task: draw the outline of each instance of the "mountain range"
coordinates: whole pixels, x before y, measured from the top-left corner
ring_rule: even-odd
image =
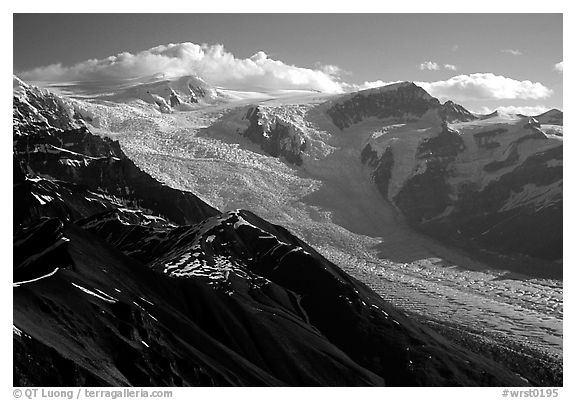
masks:
[[[92,83],[91,87],[54,85],[54,93],[14,78],[13,122],[14,268],[14,386],[385,386],[516,386],[554,384],[560,379],[556,371],[541,372],[542,364],[534,361],[512,365],[502,362],[503,355],[453,338],[386,300],[366,283],[349,274],[356,266],[341,267],[320,246],[336,237],[328,220],[355,235],[382,236],[381,229],[397,229],[401,238],[422,234],[487,260],[526,266],[525,275],[558,279],[562,268],[562,113],[556,109],[534,117],[507,114],[477,115],[450,101],[442,103],[411,82],[337,96],[309,93],[262,93],[258,101],[239,91],[215,88],[193,75],[173,80],[158,76],[136,82]],[[306,209],[287,196],[285,200],[319,224],[309,231],[301,228],[309,219],[285,218],[269,222],[276,195],[260,205],[245,194],[234,179],[241,174],[249,190],[270,178],[289,191],[305,190]],[[373,213],[396,212],[390,220],[401,221],[387,228],[352,206],[356,201],[338,195],[355,187],[353,194],[371,193],[361,204],[372,202]],[[196,174],[169,170],[199,160],[205,164]],[[187,144],[192,161],[162,135],[166,126],[171,139]],[[189,125],[191,117],[201,133],[191,139],[179,123]],[[197,182],[198,194],[177,182],[179,178]],[[260,164],[277,166],[258,181]],[[387,244],[380,257],[394,257]],[[168,154],[171,161],[154,163]],[[115,141],[115,133],[127,133]]]

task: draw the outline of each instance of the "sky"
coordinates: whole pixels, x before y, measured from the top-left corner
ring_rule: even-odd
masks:
[[[552,108],[562,109],[563,55],[562,14],[13,14],[13,71],[24,79],[34,81],[52,81],[121,79],[161,73],[171,76],[198,74],[214,85],[241,88],[307,88],[330,92],[352,91],[399,81],[414,81],[443,101],[452,99],[477,112],[489,112],[497,108],[534,114]]]

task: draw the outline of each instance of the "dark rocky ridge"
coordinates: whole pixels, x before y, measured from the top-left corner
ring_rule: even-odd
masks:
[[[534,117],[540,124],[561,125],[562,127],[563,123],[563,112],[559,110],[555,109],[553,109]]]
[[[94,136],[55,109],[29,99],[15,104],[14,235],[14,385],[206,386],[211,385],[277,386],[282,385],[480,385],[509,386],[526,384],[514,374],[491,361],[459,347],[402,314],[361,283],[347,275],[285,229],[271,224],[246,211],[220,214],[192,194],[164,187],[133,165],[114,142]],[[71,124],[60,129],[37,117],[43,113]],[[22,103],[37,108],[38,114],[21,112]]]
[[[434,109],[440,109],[441,105],[439,101],[431,96],[425,91],[413,83],[403,82],[404,83],[373,89],[369,89],[345,96],[335,101],[327,111],[334,124],[341,129],[347,128],[367,118],[374,117],[380,119],[392,118],[404,121],[412,121],[422,117],[427,110]]]
[[[453,205],[453,189],[447,182],[451,175],[450,165],[465,148],[464,142],[457,132],[449,128],[445,123],[441,131],[436,135],[421,142],[418,147],[416,157],[426,161],[426,171],[411,178],[394,199],[395,202],[410,222],[415,223],[430,219],[440,214],[448,207]],[[388,196],[387,186],[379,187],[384,196]]]
[[[15,364],[20,374],[15,376],[17,384],[42,382],[47,376],[59,376],[56,368],[65,364],[70,375],[62,379],[76,384],[87,381],[93,384],[153,386],[176,385],[383,385],[402,385],[521,384],[514,376],[483,359],[454,346],[433,332],[410,321],[361,284],[347,276],[289,233],[266,223],[250,213],[242,212],[220,217],[212,230],[204,231],[200,237],[203,257],[231,256],[226,277],[220,274],[217,268],[204,268],[205,275],[193,274],[168,277],[155,267],[159,256],[185,251],[198,233],[194,227],[143,229],[129,223],[107,229],[115,220],[94,216],[77,224],[66,223],[61,233],[70,241],[66,251],[72,266],[62,265],[56,274],[16,288],[14,323],[21,334],[16,336]],[[118,249],[134,248],[135,243],[151,243],[162,230],[167,235],[160,243],[152,244],[127,257],[86,231],[83,226],[96,233],[115,232]],[[63,225],[53,218],[43,223],[55,227]],[[241,219],[248,219],[249,225],[233,226]],[[185,273],[189,266],[184,264],[179,269]],[[27,248],[40,245],[34,240]]]
[[[195,223],[210,215],[214,215],[218,212],[191,193],[173,189],[157,181],[141,170],[125,155],[116,141],[92,135],[85,126],[74,120],[68,113],[64,113],[59,102],[46,100],[30,89],[26,90],[27,101],[15,96],[14,107],[14,155],[17,161],[38,176],[80,185],[83,189],[121,198],[126,204],[146,209],[153,209],[157,215],[164,216],[178,223]]]
[[[443,120],[449,123],[470,121],[478,119],[475,115],[462,106],[452,101],[448,101],[443,104],[441,109],[440,114]]]
[[[528,157],[523,163],[519,163],[517,143],[512,143],[506,160],[487,163],[483,168],[487,173],[494,172],[504,168],[514,168],[481,189],[472,184],[466,184],[456,188],[447,183],[451,176],[451,164],[454,160],[443,158],[443,149],[437,148],[431,153],[426,171],[411,178],[406,182],[394,201],[410,221],[421,226],[428,232],[436,232],[441,237],[445,235],[453,236],[462,235],[476,242],[482,247],[486,247],[505,253],[519,253],[542,259],[553,260],[562,259],[562,200],[561,196],[549,205],[536,209],[532,206],[517,207],[507,211],[501,211],[511,194],[520,192],[525,185],[543,186],[562,180],[562,166],[552,167],[547,165],[548,160],[562,160],[562,147],[557,147]],[[449,215],[434,219],[445,211],[448,206],[453,208]]]
[[[561,165],[553,167],[546,165],[548,161],[562,159],[563,147],[557,147],[544,152],[534,154],[509,173],[505,174],[498,180],[490,183],[481,191],[468,187],[463,190],[458,208],[455,212],[453,218],[458,224],[458,228],[467,236],[477,238],[501,251],[510,250],[549,260],[561,259],[563,251],[562,239],[563,231],[562,197],[558,198],[554,203],[536,210],[529,206],[500,212],[501,205],[506,201],[510,192],[520,192],[523,186],[532,184],[538,186],[547,185],[557,182],[563,173]]]
[[[301,165],[303,161],[302,154],[306,149],[306,139],[300,134],[287,122],[277,117],[274,117],[267,128],[260,122],[262,111],[260,107],[255,106],[249,107],[244,117],[249,123],[248,129],[238,132],[260,146],[262,150],[274,157],[283,157],[288,162],[292,164]]]
[[[365,90],[344,96],[333,102],[327,110],[327,114],[331,117],[334,124],[341,129],[349,128],[367,118],[377,118],[383,120],[391,119],[396,122],[415,122],[430,110],[436,110],[441,119],[450,123],[476,120],[478,118],[460,105],[450,101],[442,104],[435,98],[431,96],[422,88],[411,82],[403,82],[379,88]]]
[[[375,169],[372,175],[374,182],[383,196],[387,197],[389,182],[392,175],[392,170],[394,163],[394,157],[392,149],[389,146],[379,158],[378,153],[371,148],[370,144],[367,144],[364,148],[361,154],[361,159],[362,163],[367,164]]]
[[[456,165],[467,150],[460,133],[449,127],[448,121],[467,121],[467,110],[447,101],[448,108],[440,109],[437,102],[428,99],[427,104],[433,109],[437,109],[444,122],[436,134],[422,141],[417,149],[414,162],[425,167],[422,172],[415,173],[404,182],[400,190],[393,198],[389,198],[389,184],[394,166],[394,158],[403,156],[394,154],[392,147],[385,148],[379,155],[368,142],[362,152],[360,161],[373,167],[373,178],[381,193],[395,204],[413,226],[443,240],[476,249],[486,249],[500,253],[533,257],[539,259],[554,261],[562,258],[562,195],[556,196],[543,206],[523,205],[506,209],[506,203],[511,196],[532,185],[538,187],[562,182],[562,146],[546,147],[522,160],[518,149],[527,141],[546,143],[548,137],[541,129],[541,123],[550,123],[550,119],[558,120],[558,112],[553,110],[538,117],[527,117],[507,125],[503,124],[473,134],[474,143],[487,159],[481,168],[486,174],[503,173],[500,177],[481,188],[473,182],[451,183],[457,178]],[[382,107],[370,114],[377,116],[399,116],[407,110],[402,104],[407,98],[406,91],[412,90],[421,99],[428,98],[412,86],[404,85],[395,90],[382,91],[387,101],[374,101],[374,107]],[[501,148],[500,135],[509,135],[512,130],[518,131],[517,137],[502,150],[505,158],[490,160],[494,150]],[[341,110],[354,110],[358,101],[353,97],[341,106]],[[451,116],[444,110],[461,111],[461,119]],[[350,113],[356,117],[346,121],[359,122],[365,115]],[[408,115],[422,115],[423,103],[419,109],[410,111]],[[554,275],[562,274],[557,266],[550,271]],[[470,120],[476,119],[471,113]]]

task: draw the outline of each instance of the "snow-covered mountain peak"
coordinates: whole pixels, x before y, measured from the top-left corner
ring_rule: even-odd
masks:
[[[369,94],[379,92],[377,93],[381,93],[396,90],[400,88],[421,88],[414,83],[410,81],[400,81],[402,82],[397,82],[377,87],[365,89],[361,90],[355,93]]]
[[[58,94],[66,95],[72,99],[94,103],[110,102],[120,104],[131,104],[142,103],[150,105],[163,113],[170,113],[174,111],[189,111],[197,108],[196,104],[212,104],[226,99],[225,95],[217,90],[200,77],[195,75],[190,75],[175,77],[170,77],[165,74],[156,74],[130,78],[116,79],[109,79],[97,81],[69,82],[38,82],[39,86],[45,87]],[[15,90],[20,84],[15,80]]]
[[[364,96],[368,97],[396,93],[410,93],[410,96],[427,99],[433,99],[433,97],[422,88],[411,81],[403,81],[382,86],[364,89],[339,96],[332,103],[342,103],[359,96]]]
[[[146,102],[157,106],[161,112],[169,113],[175,110],[186,111],[193,109],[195,104],[202,103],[209,104],[218,101],[221,96],[216,89],[205,82],[201,77],[191,75],[174,78],[156,77],[161,79],[150,79],[146,81],[134,83],[124,88],[120,88],[114,93],[105,97],[104,99],[119,102],[123,102],[137,100],[142,100]]]
[[[77,128],[83,125],[81,121],[77,119],[74,109],[68,101],[46,89],[40,88],[36,86],[27,84],[16,76],[13,76],[13,103],[14,101],[13,116],[15,129],[18,133],[23,134],[27,131],[27,126],[34,125],[42,125],[46,128],[55,129],[70,129]]]
[[[21,94],[25,88],[29,87],[28,84],[27,84],[18,77],[15,75],[13,75],[13,91],[14,95],[19,94]]]
[[[456,268],[433,265],[440,256],[452,261],[451,251],[414,232],[403,220],[425,228],[445,241],[447,234],[479,241],[488,249],[511,250],[556,260],[561,229],[562,157],[561,138],[541,133],[537,120],[516,116],[466,120],[468,111],[451,101],[442,104],[417,85],[405,82],[333,98],[308,91],[252,91],[216,90],[217,102],[195,105],[184,101],[198,89],[210,92],[211,86],[196,76],[173,78],[162,74],[121,81],[61,84],[74,98],[59,97],[15,79],[14,124],[15,185],[15,215],[23,224],[45,215],[73,222],[61,224],[70,243],[73,269],[60,272],[34,269],[42,279],[16,292],[15,330],[36,340],[56,336],[55,350],[66,356],[78,332],[112,332],[104,336],[82,337],[110,368],[93,367],[97,376],[110,370],[114,375],[103,383],[140,384],[131,373],[156,377],[146,385],[197,384],[194,368],[177,360],[192,360],[199,347],[211,366],[215,349],[231,349],[231,358],[216,357],[227,365],[243,356],[247,362],[225,372],[241,373],[263,357],[262,365],[282,358],[282,370],[274,373],[288,384],[327,384],[301,365],[324,371],[331,380],[331,368],[304,360],[336,360],[338,376],[360,385],[359,371],[383,376],[389,385],[483,383],[492,369],[500,379],[502,371],[474,363],[424,332],[419,324],[400,314],[287,231],[293,231],[385,295],[397,296],[406,285],[415,299],[426,299],[420,313],[443,322],[444,312],[463,326],[518,338],[514,327],[528,327],[521,332],[544,337],[548,348],[558,351],[558,310],[535,315],[554,316],[535,323],[534,314],[508,313],[517,303],[505,303],[502,313],[492,306],[500,291],[530,301],[550,289],[546,286],[527,296],[493,273],[467,272],[468,259]],[[156,374],[167,358],[146,358],[153,369],[142,369],[143,364],[118,362],[128,379],[117,383],[116,361],[110,363],[109,354],[172,357],[175,375]],[[53,314],[27,306],[36,294],[49,293],[46,304],[59,306]],[[19,365],[29,365],[30,343],[17,338]],[[274,222],[274,226],[246,211],[219,212],[200,199],[222,209],[251,209]],[[542,306],[561,306],[561,286]],[[86,127],[72,129],[57,124],[61,121],[87,121]],[[331,338],[347,337],[341,348],[350,350],[340,362],[341,349]],[[71,304],[79,304],[77,315],[60,313]],[[93,127],[120,142],[90,134]],[[87,304],[98,307],[83,323]],[[360,370],[348,360],[367,360]],[[29,279],[15,263],[19,281]],[[446,292],[459,301],[440,302]],[[378,328],[358,331],[355,326],[374,326]],[[206,335],[198,321],[213,329]],[[518,315],[521,322],[510,322],[509,315]],[[50,322],[38,327],[28,321],[44,321]],[[238,337],[249,338],[236,347]],[[159,106],[171,114],[159,114]],[[68,341],[58,339],[70,332]]]

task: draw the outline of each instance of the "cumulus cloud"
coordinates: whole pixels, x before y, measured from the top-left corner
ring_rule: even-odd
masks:
[[[426,62],[420,64],[419,68],[421,69],[419,70],[439,70],[440,68],[440,66],[435,62],[430,61],[426,61]]]
[[[468,75],[459,75],[443,81],[423,82],[414,82],[427,91],[432,95],[443,100],[467,101],[482,100],[531,100],[547,98],[554,92],[539,82],[521,81],[510,78],[489,73],[477,73]],[[347,90],[360,90],[388,85],[401,81],[387,81],[377,80],[375,81],[367,81],[359,85],[348,85]]]
[[[532,82],[527,80],[521,81],[510,78],[489,73],[477,73],[468,75],[459,75],[443,81],[427,82],[416,82],[432,95],[444,99],[461,100],[495,100],[518,99],[542,99],[551,96],[552,90],[538,82]]]
[[[325,70],[302,68],[269,58],[267,54],[261,51],[246,59],[237,58],[221,45],[200,45],[188,42],[175,44],[162,45],[134,54],[127,52],[101,59],[90,59],[68,67],[58,64],[37,68],[20,74],[25,80],[58,82],[73,81],[94,81],[133,78],[161,73],[168,77],[174,77],[197,74],[213,85],[239,88],[258,87],[268,89],[312,89],[332,93],[343,92],[342,86],[335,77],[337,67],[331,66]]]
[[[536,116],[541,114],[551,109],[550,108],[542,105],[530,106],[516,106],[511,105],[507,106],[500,106],[494,109],[495,108],[482,107],[473,111],[476,113],[481,114],[487,114],[491,113],[496,110],[502,112],[509,114],[520,114],[528,116]]]
[[[563,61],[560,62],[555,64],[554,66],[554,70],[559,72],[562,73],[563,73]]]
[[[314,68],[303,68],[270,58],[265,52],[260,51],[248,58],[237,58],[221,45],[199,45],[191,43],[178,43],[158,46],[138,53],[125,52],[102,59],[91,59],[69,66],[56,64],[20,73],[21,77],[30,81],[64,82],[71,81],[111,81],[162,74],[168,78],[196,74],[215,86],[240,89],[311,89],[329,93],[338,93],[375,87],[394,83],[381,80],[356,84],[346,83],[341,76],[348,73],[337,66],[317,64]],[[459,75],[443,81],[423,82],[417,83],[432,95],[443,99],[464,100],[509,99],[542,99],[550,96],[553,92],[539,82],[521,81],[488,73],[479,73],[468,75]],[[456,66],[427,61],[424,68],[444,68],[449,70]]]
[[[373,88],[385,86],[390,85],[396,83],[403,82],[401,81],[392,81],[386,82],[381,80],[377,80],[375,81],[366,81],[363,83],[359,85],[347,85],[347,89],[350,91],[355,91]]]
[[[501,53],[506,53],[515,56],[519,56],[523,54],[520,50],[516,49],[503,49],[499,51],[503,52]]]
[[[328,64],[323,64],[317,61],[314,65],[315,68],[335,78],[340,78],[344,75],[349,75],[352,74],[348,71],[347,71],[336,65]]]
[[[451,64],[445,64],[441,65],[436,62],[431,61],[427,61],[425,62],[420,64],[419,67],[420,70],[432,70],[436,71],[442,69],[450,70],[454,71],[458,68],[455,65]]]

